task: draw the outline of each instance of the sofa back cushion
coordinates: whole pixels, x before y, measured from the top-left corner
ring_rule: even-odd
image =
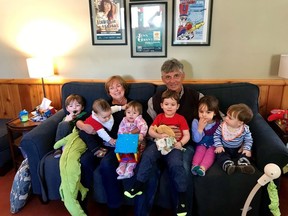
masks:
[[[240,103],[244,103],[249,106],[252,110],[254,114],[258,114],[258,106],[259,88],[258,86],[250,83],[222,83],[220,84],[183,84],[186,86],[194,89],[200,92],[205,95],[213,95],[218,98],[220,105],[220,109],[225,115],[229,106],[233,104]],[[155,91],[160,91],[167,88],[165,85],[159,85]]]
[[[102,98],[109,101],[110,97],[106,92],[105,87],[105,83],[87,82],[69,82],[62,85],[62,106],[65,110],[65,99],[71,94],[78,94],[84,97],[86,101],[85,111],[90,112],[91,112],[92,108],[93,101],[99,98]],[[129,86],[128,93],[127,97],[133,100],[136,100],[143,104],[141,105],[146,105],[150,97],[154,95],[155,91],[156,85],[149,83],[130,83]],[[147,107],[143,107],[143,111],[147,109]]]

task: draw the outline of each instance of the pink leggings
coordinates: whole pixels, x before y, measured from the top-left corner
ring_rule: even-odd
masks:
[[[214,152],[215,148],[216,147],[212,146],[208,148],[202,145],[200,145],[196,147],[196,150],[193,158],[192,165],[193,166],[201,166],[205,168],[205,170],[208,170],[212,165],[214,161],[215,157],[215,153]]]

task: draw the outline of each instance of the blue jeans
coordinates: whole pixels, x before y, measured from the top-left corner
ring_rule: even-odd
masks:
[[[179,192],[185,192],[186,190],[187,184],[187,180],[184,166],[183,165],[183,153],[181,150],[175,149],[171,150],[167,155],[162,155],[160,151],[157,150],[157,148],[156,144],[152,144],[147,147],[143,153],[141,161],[139,165],[139,169],[137,175],[137,180],[146,183],[149,178],[154,166],[156,166],[156,163],[158,159],[162,158],[164,159],[169,170],[169,175],[173,181],[174,185],[176,186],[176,190]]]
[[[145,216],[149,215],[154,203],[154,198],[157,191],[159,184],[159,180],[162,172],[163,175],[163,169],[159,166],[160,164],[158,160],[155,164],[150,162],[156,159],[153,159],[153,155],[158,155],[159,151],[157,149],[155,142],[151,141],[147,143],[147,147],[143,153],[142,158],[140,164],[141,163],[147,163],[150,168],[150,173],[147,180],[145,184],[145,192],[141,195],[135,197],[135,203],[134,208],[136,216]],[[191,167],[192,159],[194,152],[194,147],[190,144],[185,145],[186,150],[183,154],[183,163],[184,169],[186,182],[184,186],[178,188],[182,189],[187,187],[187,191],[186,195],[187,203],[188,215],[192,215],[193,190],[193,182],[190,180],[193,179],[193,175],[191,173]],[[177,186],[173,182],[173,175],[169,174],[167,181],[169,181],[172,186],[169,192],[173,194],[172,203],[173,208],[176,213],[176,208],[178,199],[177,195]],[[139,171],[141,176],[141,164],[136,170],[137,176],[137,180],[141,180],[147,179],[146,173],[143,178],[139,176],[139,179],[138,178],[138,173]]]

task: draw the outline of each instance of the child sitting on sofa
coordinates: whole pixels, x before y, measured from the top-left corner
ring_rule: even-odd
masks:
[[[113,147],[115,146],[116,140],[110,137],[110,135],[105,131],[104,126],[107,130],[111,130],[114,123],[114,119],[112,115],[112,113],[119,112],[117,111],[125,110],[126,105],[122,106],[116,106],[118,105],[112,106],[110,107],[109,103],[106,100],[102,99],[98,99],[93,102],[92,109],[92,113],[84,122],[84,124],[88,124],[92,126],[99,137],[104,141],[104,145],[108,146]],[[96,146],[89,146],[89,143],[86,142],[87,146],[92,152],[97,153],[93,151],[96,149],[94,147]],[[84,132],[87,136],[91,136],[91,135]],[[101,155],[102,158],[105,155]]]
[[[220,123],[219,102],[216,97],[207,95],[201,98],[199,102],[198,109],[198,119],[193,119],[192,124],[191,130],[192,140],[197,144],[196,146],[195,153],[193,157],[191,171],[193,175],[205,176],[206,171],[211,167],[214,161],[215,157],[215,147],[212,145],[214,144],[213,135]]]
[[[58,124],[57,129],[56,136],[55,140],[56,142],[65,137],[72,132],[72,130],[76,124],[77,120],[84,120],[87,116],[86,117],[86,112],[83,112],[85,105],[85,99],[81,96],[77,94],[70,94],[65,100],[65,106],[67,114],[64,118],[63,121]],[[63,147],[62,148],[56,149],[54,153],[54,158],[58,158],[60,157],[62,153]]]
[[[127,197],[132,198],[143,193],[144,183],[148,180],[152,167],[156,164],[156,160],[162,157],[166,162],[169,169],[169,174],[173,181],[176,187],[178,193],[178,197],[177,214],[178,216],[187,214],[186,202],[186,198],[185,194],[187,187],[187,180],[184,166],[183,165],[183,146],[188,142],[190,138],[189,127],[185,118],[185,117],[177,113],[176,112],[179,107],[179,93],[171,90],[167,90],[162,93],[161,102],[161,107],[164,112],[157,115],[152,124],[149,128],[149,134],[152,138],[159,139],[168,137],[168,135],[164,133],[157,133],[154,126],[164,125],[173,126],[177,125],[179,128],[182,134],[177,140],[174,144],[174,148],[166,155],[162,155],[160,151],[158,151],[157,157],[150,157],[144,153],[140,162],[136,180],[134,185],[130,190],[123,192]]]
[[[245,104],[241,103],[239,104],[235,104],[230,106],[227,111],[227,115],[217,129],[214,134],[214,145],[216,148],[215,150],[217,161],[224,171],[229,175],[234,174],[236,167],[243,173],[249,174],[253,174],[255,171],[254,167],[250,163],[249,158],[251,158],[251,151],[253,140],[249,127],[247,124],[253,117],[253,111]],[[233,159],[237,159],[237,164],[236,166]]]
[[[139,140],[138,151],[140,155],[143,151],[145,147],[145,141],[144,139],[146,135],[148,130],[148,126],[145,120],[143,119],[142,114],[142,106],[139,102],[135,101],[130,101],[126,106],[125,115],[126,115],[121,122],[119,126],[118,134],[126,134],[133,133],[133,131],[137,130],[139,134]],[[121,154],[120,157],[120,162],[118,167],[116,171],[118,175],[117,179],[123,179],[132,177],[134,174],[133,170],[134,170],[137,164],[137,162],[133,154]],[[116,144],[117,146],[117,141]]]

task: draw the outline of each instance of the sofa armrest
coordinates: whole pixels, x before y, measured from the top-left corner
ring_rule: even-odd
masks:
[[[254,142],[253,147],[253,154],[256,161],[256,164],[259,169],[263,171],[266,164],[270,163],[274,163],[278,165],[283,173],[283,167],[288,164],[288,150],[278,136],[260,114],[256,114],[250,124],[250,128],[253,138]]]
[[[58,124],[61,122],[65,115],[64,110],[60,110],[52,116],[46,120],[29,132],[24,135],[20,143],[20,147],[22,151],[26,154],[28,159],[31,176],[33,193],[36,194],[41,194],[41,190],[39,181],[37,173],[39,163],[43,156],[47,153],[52,150],[55,142],[55,138]]]

